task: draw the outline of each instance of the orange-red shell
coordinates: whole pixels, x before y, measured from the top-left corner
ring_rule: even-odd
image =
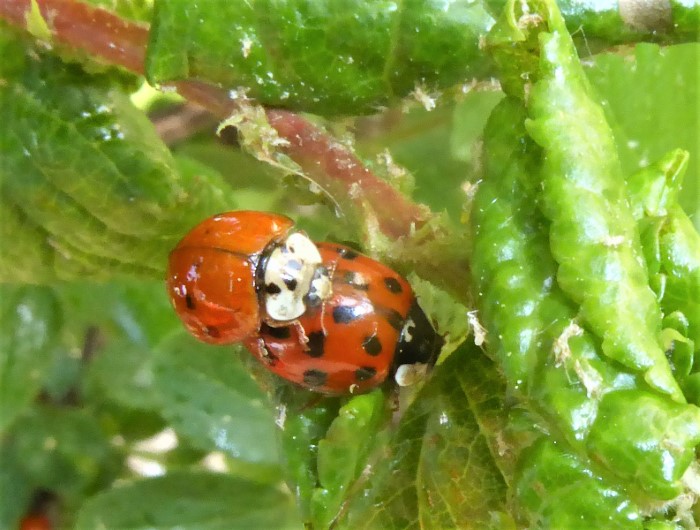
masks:
[[[273,372],[289,380],[316,391],[331,394],[366,391],[382,383],[391,372],[395,352],[407,317],[415,300],[411,286],[396,272],[380,263],[343,246],[325,243],[317,243],[324,265],[331,271],[332,296],[319,306],[311,308],[294,324],[282,327],[262,326],[259,337],[252,337],[245,341],[246,346]]]
[[[262,253],[270,243],[283,239],[293,225],[293,221],[283,215],[252,211],[236,211],[216,215],[200,223],[187,234],[170,254],[167,281],[168,292],[177,313],[188,330],[196,337],[209,343],[222,344],[240,341],[257,332],[261,319],[259,302],[256,290],[256,271]]]
[[[42,515],[28,515],[23,518],[20,524],[20,530],[51,530],[52,526],[50,520],[46,516]]]

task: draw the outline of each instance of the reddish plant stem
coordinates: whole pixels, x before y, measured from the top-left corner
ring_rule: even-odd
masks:
[[[409,234],[412,228],[421,226],[429,217],[427,210],[409,201],[390,185],[376,176],[346,147],[301,116],[289,111],[274,109],[266,109],[269,124],[289,143],[283,149],[288,156],[302,167],[305,173],[325,189],[335,194],[343,193],[341,205],[351,205],[360,218],[364,218],[364,207],[369,205],[376,217],[381,231],[390,238],[398,238]],[[149,30],[145,25],[125,20],[110,12],[73,0],[36,0],[42,15],[57,42],[83,51],[110,64],[120,66],[143,75]],[[227,91],[201,82],[181,81],[174,84],[178,92],[187,99],[202,106],[222,120],[239,110],[237,104],[229,98]],[[0,0],[0,16],[16,26],[26,27],[26,16],[31,8],[31,0]]]
[[[145,50],[148,40],[148,27],[122,19],[110,12],[71,0],[37,0],[40,11],[52,32],[53,37],[60,43],[86,52],[90,55],[101,59],[110,64],[118,65],[140,74],[144,71]],[[0,17],[17,26],[26,27],[26,18],[31,9],[31,0],[0,0]]]

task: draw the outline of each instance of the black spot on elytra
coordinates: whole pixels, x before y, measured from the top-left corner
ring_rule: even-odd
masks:
[[[333,319],[335,323],[342,324],[346,324],[351,322],[360,316],[355,312],[355,308],[352,306],[344,306],[342,305],[334,307],[333,312]]]
[[[189,293],[185,295],[185,299],[186,307],[190,310],[194,310],[196,306],[195,301],[191,294],[190,295]]]
[[[352,271],[343,271],[342,278],[343,283],[350,285],[352,285],[355,289],[365,291],[369,290],[369,285],[361,281],[359,275]]]
[[[308,349],[306,352],[309,356],[316,358],[323,356],[324,352],[325,345],[325,341],[326,337],[323,331],[317,331],[307,334],[308,341],[307,345]]]
[[[304,297],[304,303],[307,309],[307,311],[312,308],[316,308],[320,307],[322,300],[316,293],[310,293]]]
[[[220,331],[217,327],[213,326],[207,326],[205,330],[206,334],[211,337],[214,338],[219,338],[220,336]]]
[[[352,260],[358,257],[358,253],[354,252],[354,251],[347,248],[338,248],[337,251],[339,255],[343,258],[348,260]]]
[[[400,294],[403,290],[400,283],[396,278],[390,277],[384,277],[384,283],[387,289],[394,294]]]
[[[265,289],[266,293],[273,295],[281,292],[281,289],[277,284],[273,283],[268,283],[270,284],[266,284]]]
[[[296,289],[297,285],[297,280],[292,278],[291,279],[287,278],[284,278],[283,280],[285,284],[290,291],[294,291]]]
[[[291,334],[291,329],[289,326],[281,327],[275,327],[264,324],[261,327],[261,333],[277,339],[286,339],[290,338]]]
[[[375,356],[379,354],[382,350],[382,345],[380,341],[374,333],[373,335],[366,337],[362,344],[363,349],[370,355]]]
[[[304,372],[303,376],[303,380],[304,384],[313,387],[317,387],[325,385],[325,384],[329,375],[325,372],[320,370],[311,369]]]
[[[355,379],[359,382],[367,381],[376,375],[376,369],[372,367],[361,367],[355,371]]]
[[[400,331],[402,330],[404,323],[404,318],[398,311],[391,309],[385,310],[385,317],[388,322],[395,330]]]

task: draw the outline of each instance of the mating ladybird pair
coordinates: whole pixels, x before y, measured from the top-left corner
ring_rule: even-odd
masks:
[[[200,223],[184,237],[169,256],[168,291],[177,313],[191,334],[203,341],[220,345],[240,341],[269,369],[284,378],[315,391],[330,394],[364,392],[380,384],[392,373],[400,385],[411,384],[415,375],[434,363],[442,343],[416,300],[410,285],[393,270],[344,246],[328,243],[314,243],[304,234],[293,229],[293,221],[285,216],[263,212],[239,211],[217,215]]]

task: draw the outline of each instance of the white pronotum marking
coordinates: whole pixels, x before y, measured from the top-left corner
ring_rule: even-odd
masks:
[[[321,257],[317,247],[307,236],[301,233],[293,233],[273,250],[268,259],[264,273],[264,293],[265,307],[268,317],[273,320],[284,322],[296,319],[306,312],[305,298],[313,288],[314,292],[320,292],[326,297],[330,291],[330,282],[324,284],[324,275],[319,276],[317,272],[321,264]]]

